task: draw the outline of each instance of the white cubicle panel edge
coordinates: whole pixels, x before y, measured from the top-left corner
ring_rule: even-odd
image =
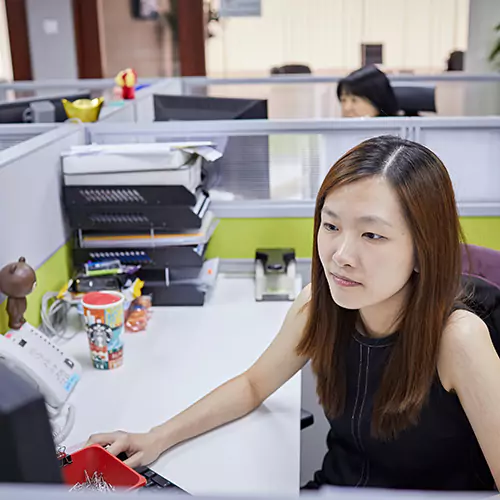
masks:
[[[65,124],[42,134],[38,135],[5,150],[0,153],[0,205],[3,214],[0,220],[0,232],[2,236],[2,244],[0,248],[0,265],[24,256],[31,265],[36,268],[46,261],[59,248],[67,241],[68,235],[65,226],[61,200],[61,163],[60,156],[62,151],[71,147],[85,142],[85,129],[82,125],[72,124]]]

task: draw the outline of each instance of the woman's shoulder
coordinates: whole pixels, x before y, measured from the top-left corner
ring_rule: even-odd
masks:
[[[312,291],[311,287],[311,283],[308,283],[307,285],[303,287],[301,291],[298,295],[296,299],[296,301],[301,307],[306,305],[310,302],[311,298]]]
[[[486,343],[491,344],[491,339],[490,332],[487,325],[480,317],[470,310],[459,308],[453,311],[446,324],[442,335],[438,365],[439,369],[439,374],[442,384],[447,390],[453,388],[453,374],[456,369],[477,355],[481,351],[481,347]]]
[[[464,308],[456,308],[450,315],[444,329],[442,339],[443,346],[448,350],[452,350],[468,348],[482,338],[490,340],[490,332],[485,322],[476,314],[472,311]]]
[[[295,299],[291,307],[290,306],[289,314],[296,316],[303,316],[307,317],[309,310],[309,306],[311,298],[311,285],[310,283],[305,286],[302,289]]]

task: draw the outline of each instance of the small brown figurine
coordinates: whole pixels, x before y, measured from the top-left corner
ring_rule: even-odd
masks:
[[[7,296],[7,311],[9,318],[9,328],[19,330],[25,322],[24,315],[27,308],[27,303],[26,296],[32,292],[36,284],[36,276],[35,272],[26,262],[25,257],[20,257],[18,262],[11,263],[7,265],[0,270],[0,291]]]

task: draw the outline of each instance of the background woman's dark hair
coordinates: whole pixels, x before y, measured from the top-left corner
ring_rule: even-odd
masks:
[[[337,96],[340,101],[342,94],[353,95],[367,99],[378,109],[378,116],[397,116],[399,109],[398,102],[393,89],[386,75],[374,65],[369,65],[355,71],[339,81],[337,88]]]
[[[317,389],[320,401],[329,416],[334,417],[343,412],[346,394],[345,365],[345,351],[358,315],[357,311],[344,309],[333,302],[326,277],[318,255],[317,236],[321,221],[321,212],[326,198],[333,190],[368,177],[381,176],[389,182],[397,196],[412,235],[419,272],[411,275],[408,299],[399,319],[398,330],[402,333],[397,336],[376,397],[372,421],[372,431],[375,436],[386,439],[396,436],[400,431],[417,422],[421,409],[425,402],[431,385],[437,375],[437,361],[441,336],[455,301],[460,292],[461,258],[460,242],[463,238],[458,216],[452,183],[445,167],[435,154],[422,145],[392,136],[382,136],[367,140],[351,150],[338,160],[326,176],[317,196],[314,220],[314,238],[312,262],[311,299],[307,306],[309,319],[304,336],[297,348],[298,353],[309,357],[318,382]]]

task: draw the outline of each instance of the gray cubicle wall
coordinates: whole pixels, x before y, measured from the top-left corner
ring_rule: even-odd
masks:
[[[37,136],[53,130],[57,127],[57,124],[21,124],[3,125],[0,125],[0,152]]]
[[[442,160],[450,173],[454,186],[457,199],[464,205],[476,206],[479,211],[476,215],[486,215],[481,208],[481,204],[490,205],[500,202],[500,117],[479,117],[462,120],[440,118],[419,120],[413,131],[413,138],[433,150]]]
[[[407,137],[409,128],[407,118],[366,120],[245,120],[185,122],[157,122],[150,124],[121,125],[98,123],[89,127],[91,141],[97,143],[118,143],[164,141],[212,140],[217,146],[223,146],[227,137],[269,136],[269,157],[264,166],[260,164],[261,158],[259,154],[250,150],[242,151],[242,157],[233,163],[234,174],[228,183],[226,178],[214,186],[213,193],[214,201],[221,198],[230,199],[227,206],[229,211],[239,215],[237,202],[261,200],[261,206],[268,206],[262,196],[262,168],[269,169],[269,185],[265,190],[270,201],[277,202],[294,200],[311,202],[314,198],[327,169],[348,149],[366,138],[384,134],[394,134]],[[251,209],[255,215],[258,205],[252,202]],[[234,180],[241,181],[240,190]],[[233,191],[227,191],[228,185]]]
[[[461,216],[500,216],[500,175],[498,167],[500,163],[500,117],[485,117],[471,118],[456,118],[397,118],[317,120],[253,120],[197,122],[158,122],[150,124],[96,124],[89,127],[90,139],[98,143],[148,142],[152,140],[167,141],[192,140],[213,140],[216,144],[226,136],[268,135],[269,139],[270,196],[268,200],[243,198],[234,193],[221,199],[218,192],[214,193],[213,206],[220,217],[311,217],[313,201],[324,176],[333,163],[350,148],[367,138],[379,135],[390,134],[419,141],[433,149],[442,159],[449,171],[456,190],[456,196]],[[240,162],[234,164],[234,168],[246,172],[241,180],[251,179],[252,155],[247,153]]]
[[[67,240],[69,235],[65,225],[61,201],[61,152],[73,146],[85,143],[85,129],[83,125],[65,124],[27,139],[0,152],[0,210],[2,214],[0,221],[0,233],[2,237],[2,244],[0,248],[0,266],[24,256],[33,267],[38,268],[50,258]],[[0,128],[0,138],[10,136],[21,127],[28,129],[29,125],[12,126],[3,124]],[[32,126],[35,131],[40,126]]]
[[[182,79],[185,94],[207,95],[217,97],[236,97],[268,99],[269,118],[331,118],[340,117],[340,108],[336,94],[337,83],[343,77],[339,75],[319,76],[308,75],[274,75],[270,77],[250,78],[217,78],[187,77]],[[446,72],[437,74],[405,74],[387,75],[393,85],[430,86],[435,87],[435,95],[438,114],[444,116],[461,116],[494,115],[500,114],[500,100],[494,97],[500,95],[500,73],[470,74],[462,72]]]
[[[174,93],[232,97],[267,99],[269,116],[275,119],[334,118],[340,116],[340,109],[336,95],[336,88],[341,76],[287,75],[275,75],[270,77],[256,78],[212,78],[200,77],[140,79],[138,83],[172,85],[177,87]],[[435,86],[438,113],[443,116],[488,115],[500,114],[497,100],[489,106],[481,101],[481,107],[470,106],[470,95],[500,95],[500,73],[470,74],[460,72],[445,72],[447,73],[424,75],[388,75],[393,85],[416,85]],[[43,94],[80,89],[88,89],[100,95],[103,91],[108,99],[115,84],[113,79],[86,79],[84,80],[56,80],[9,82],[0,82],[0,101],[5,99],[8,94],[13,92],[20,93]],[[139,122],[152,121],[141,118]]]
[[[141,80],[141,83],[147,85],[136,92],[136,99],[124,101],[107,102],[111,96],[113,87],[116,85],[114,79],[63,80],[47,80],[47,81],[0,83],[0,101],[7,100],[9,92],[25,92],[37,95],[55,95],[55,93],[73,93],[84,90],[90,90],[93,95],[104,95],[105,103],[101,111],[99,120],[111,123],[151,123],[154,119],[153,94],[179,94],[183,91],[180,79],[173,78],[171,79],[153,79]]]

